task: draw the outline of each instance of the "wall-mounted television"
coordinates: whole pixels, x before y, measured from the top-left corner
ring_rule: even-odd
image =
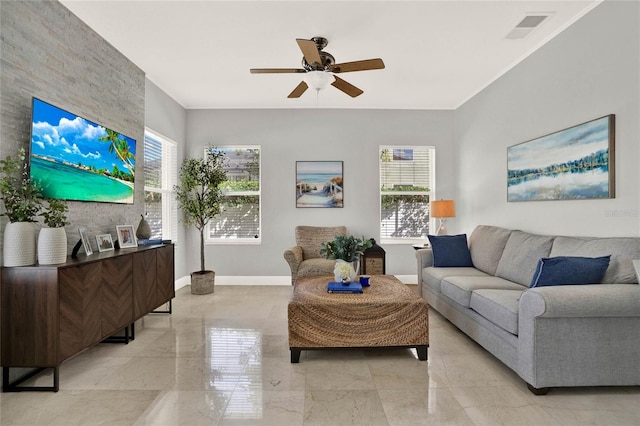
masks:
[[[136,140],[85,119],[41,100],[33,97],[32,112],[30,166],[30,178],[42,187],[42,195],[47,198],[82,201],[134,204],[134,189]]]

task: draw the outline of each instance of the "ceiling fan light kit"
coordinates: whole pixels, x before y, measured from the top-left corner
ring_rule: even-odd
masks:
[[[328,45],[327,39],[322,37],[314,37],[309,40],[303,39],[295,39],[303,54],[302,63],[302,68],[258,68],[250,69],[251,74],[276,73],[305,73],[304,78],[288,96],[288,98],[298,98],[310,87],[318,92],[331,85],[349,96],[354,97],[361,95],[364,91],[334,75],[338,73],[372,70],[385,68],[384,62],[379,58],[336,64],[333,55],[322,50]]]
[[[323,71],[309,71],[304,75],[304,80],[308,86],[318,91],[326,89],[330,85],[335,81],[335,77],[332,73]]]

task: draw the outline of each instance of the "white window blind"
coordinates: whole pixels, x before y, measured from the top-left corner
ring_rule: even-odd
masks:
[[[256,244],[261,243],[261,216],[260,212],[261,194],[260,146],[253,145],[251,146],[232,146],[210,147],[205,148],[205,156],[212,149],[222,152],[225,157],[225,170],[227,174],[227,181],[221,185],[224,197],[224,201],[221,213],[208,224],[207,241],[213,243],[233,243]]]
[[[388,242],[426,239],[429,232],[429,200],[435,184],[435,151],[434,147],[418,146],[381,146],[379,153],[380,193],[381,212],[380,223],[380,234],[382,242]]]
[[[177,205],[173,189],[177,181],[177,144],[169,139],[149,129],[145,129],[144,154],[145,195],[145,217],[150,226],[152,233],[151,238],[171,239],[175,243],[177,239]]]

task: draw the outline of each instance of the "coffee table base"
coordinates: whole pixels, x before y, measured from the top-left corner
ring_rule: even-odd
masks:
[[[301,352],[303,350],[316,350],[339,349],[369,349],[373,347],[360,347],[354,348],[350,347],[348,348],[344,347],[334,348],[321,347],[315,348],[303,347],[291,347],[290,350],[291,359],[290,363],[299,363]],[[428,358],[428,345],[418,345],[416,346],[397,346],[383,347],[386,348],[396,349],[399,348],[415,348],[418,356],[418,359],[425,362]],[[377,349],[382,347],[374,347]]]

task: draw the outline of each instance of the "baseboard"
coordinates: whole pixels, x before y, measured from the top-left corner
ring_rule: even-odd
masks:
[[[417,284],[417,275],[395,275],[395,277],[403,283],[406,284]]]
[[[276,285],[291,286],[291,280],[290,276],[216,276],[215,281],[216,285],[250,285],[267,286]],[[402,282],[406,284],[417,284],[417,275],[395,275]],[[185,276],[175,281],[175,289],[177,290],[190,284],[190,276]]]
[[[291,286],[291,276],[220,276],[216,275],[215,280],[215,285],[246,285],[269,286],[278,285]],[[190,276],[185,276],[175,281],[175,289],[177,290],[183,287],[191,284]]]
[[[185,276],[180,278],[175,281],[175,290],[179,290],[179,289],[191,284],[190,280],[190,276]]]

